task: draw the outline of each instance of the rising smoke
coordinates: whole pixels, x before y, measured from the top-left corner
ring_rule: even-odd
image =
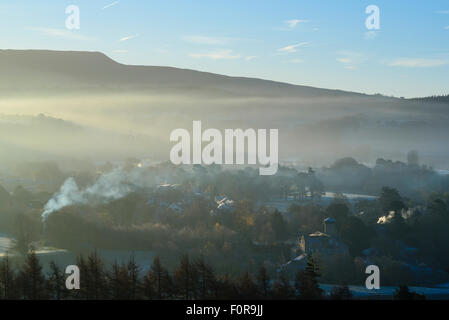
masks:
[[[151,182],[142,175],[142,170],[139,168],[127,171],[120,168],[101,175],[93,185],[80,189],[73,177],[66,179],[59,191],[55,193],[45,206],[42,215],[42,220],[44,224],[50,215],[54,212],[68,206],[85,204],[90,203],[106,203],[110,201],[119,199],[124,197],[137,188],[142,187],[149,187]]]

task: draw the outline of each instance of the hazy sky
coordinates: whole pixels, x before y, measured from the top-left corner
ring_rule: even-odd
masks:
[[[205,0],[180,1],[116,0],[13,0],[0,2],[0,49],[41,49],[102,51],[117,61],[128,64],[162,65],[193,69],[237,76],[248,76],[312,86],[409,97],[449,93],[449,1],[445,0],[374,0],[370,1],[352,0],[339,1],[331,0],[313,1],[309,0],[277,1],[229,0],[223,1]],[[367,5],[377,5],[380,9],[380,30],[368,31],[364,23],[368,16],[365,12]],[[66,30],[66,7],[73,4],[80,8],[80,30]]]

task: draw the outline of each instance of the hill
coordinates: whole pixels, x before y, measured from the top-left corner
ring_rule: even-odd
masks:
[[[0,75],[0,89],[30,89],[34,90],[51,89],[74,89],[79,88],[116,89],[144,89],[197,90],[212,90],[244,95],[283,96],[309,97],[314,96],[339,96],[360,95],[355,93],[287,84],[273,81],[240,77],[232,77],[210,73],[170,67],[126,65],[118,63],[99,52],[63,51],[35,50],[0,50],[0,67],[2,71]]]

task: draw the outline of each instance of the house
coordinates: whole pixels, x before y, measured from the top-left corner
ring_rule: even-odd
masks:
[[[331,255],[339,253],[342,254],[348,253],[348,248],[339,238],[337,234],[335,225],[336,220],[330,217],[323,220],[323,232],[317,231],[313,233],[306,235],[302,235],[299,241],[299,252],[307,254],[319,253],[323,255]]]
[[[295,272],[302,269],[306,266],[307,258],[313,254],[319,254],[321,258],[326,259],[336,254],[347,254],[349,251],[347,245],[343,243],[337,234],[335,224],[336,223],[335,219],[329,217],[323,220],[323,232],[319,231],[306,235],[301,235],[296,246],[291,250],[296,257],[281,266],[281,270],[285,270],[288,272]]]
[[[234,201],[225,196],[219,196],[215,197],[215,202],[216,208],[211,211],[211,214],[214,215],[218,213],[225,212],[234,212],[235,210],[235,205]]]

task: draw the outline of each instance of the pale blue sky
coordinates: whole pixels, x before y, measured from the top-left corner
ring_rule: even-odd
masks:
[[[189,1],[107,0],[20,0],[4,1],[0,5],[0,49],[38,49],[102,51],[120,63],[173,66],[236,76],[247,76],[313,86],[408,97],[449,93],[449,2],[445,0],[376,0],[368,1],[354,0],[284,1],[238,0],[217,1],[193,0]],[[380,30],[370,34],[365,26],[365,8],[372,3],[380,8]],[[72,3],[80,7],[80,30],[67,30],[65,8]]]

